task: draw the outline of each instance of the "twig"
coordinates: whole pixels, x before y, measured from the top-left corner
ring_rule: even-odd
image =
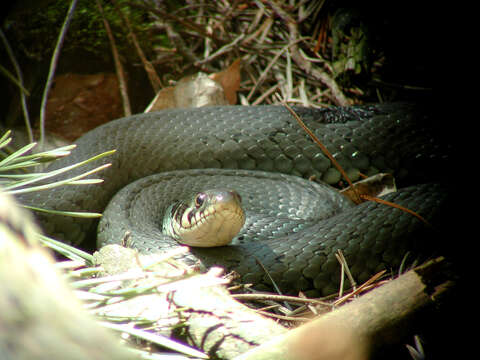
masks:
[[[264,100],[266,98],[276,91],[279,87],[280,85],[277,83],[267,90],[263,92],[263,94],[256,99],[252,104],[252,105],[256,105],[261,104]]]
[[[407,208],[398,204],[392,202],[376,197],[370,196],[365,194],[361,194],[360,197],[366,200],[375,202],[389,206],[395,208],[410,214],[418,219],[431,228],[434,229],[434,227],[423,217],[419,214],[414,211]]]
[[[274,280],[271,276],[270,274],[263,264],[259,259],[255,257],[255,259],[257,263],[262,269],[265,273],[272,283],[273,287],[275,290],[279,295],[283,295],[281,291]]]
[[[233,297],[238,300],[246,300],[250,301],[255,300],[264,300],[281,301],[285,301],[295,303],[305,304],[322,305],[332,307],[332,304],[324,301],[319,300],[293,296],[281,295],[273,294],[257,293],[255,294],[232,294],[232,298]]]
[[[277,84],[275,75],[279,73],[287,73],[286,84],[290,85],[290,75],[292,86],[281,91],[292,89],[293,94],[287,94],[288,98],[313,107],[325,106],[321,102],[340,104],[348,101],[342,101],[342,94],[331,74],[329,61],[307,58],[301,48],[313,46],[309,37],[295,38],[302,35],[298,26],[292,19],[296,18],[304,20],[308,14],[314,14],[321,6],[307,6],[302,3],[289,7],[280,6],[271,1],[256,1],[247,7],[246,12],[233,7],[238,3],[243,7],[242,1],[229,4],[226,12],[224,3],[209,3],[196,6],[201,8],[201,13],[195,15],[190,4],[171,13],[166,4],[148,5],[148,2],[138,3],[130,1],[130,6],[149,11],[153,18],[158,18],[157,29],[165,29],[175,50],[159,47],[155,49],[170,56],[157,56],[156,64],[160,63],[165,64],[165,58],[169,59],[172,76],[183,76],[185,69],[192,65],[206,72],[215,72],[222,63],[235,52],[237,58],[237,51],[246,53],[244,70],[252,79],[253,84],[245,95],[239,94],[242,103],[247,104],[267,102],[272,103],[278,102],[264,93]],[[323,90],[317,103],[311,98],[319,88]],[[295,30],[284,25],[294,22]],[[304,79],[304,85],[299,86],[299,79]],[[233,21],[225,21],[228,17]],[[172,56],[173,51],[177,56]]]
[[[62,46],[70,23],[78,0],[72,0],[65,19],[60,32],[52,57],[50,64],[50,67],[45,87],[42,98],[40,110],[40,137],[39,146],[41,151],[44,147],[45,131],[45,116],[46,108],[48,97],[49,92],[52,85],[54,76],[60,53],[60,50]]]
[[[311,62],[307,62],[302,56],[299,50],[298,43],[295,43],[291,48],[291,55],[294,62],[306,73],[321,81],[324,84],[331,90],[332,96],[336,104],[343,106],[349,105],[349,101],[345,96],[334,79],[324,72],[317,68],[313,68]],[[288,13],[283,10],[280,6],[273,1],[269,1],[269,5],[286,24],[286,25],[289,30],[289,39],[292,40],[298,39],[298,28],[297,24]]]
[[[267,66],[261,74],[259,78],[247,96],[247,100],[251,101],[250,100],[253,95],[257,89],[263,82],[266,78],[268,73],[283,53],[291,47],[295,45],[297,43],[304,40],[304,38],[300,38],[291,42],[278,51],[274,57]]]
[[[339,297],[342,297],[343,291],[343,282],[344,274],[346,274],[354,291],[356,290],[356,283],[351,273],[347,262],[342,252],[339,248],[335,254],[335,255],[338,261],[341,265],[342,274],[341,275],[341,284],[339,292]]]
[[[335,302],[333,306],[337,307],[338,306],[344,303],[349,299],[357,295],[368,288],[375,282],[383,276],[386,272],[386,270],[383,270],[378,273],[374,275],[365,282],[362,284],[357,288],[354,287],[352,291],[346,295],[341,297],[336,301]]]
[[[222,45],[226,43],[224,40],[218,38],[215,34],[206,32],[203,28],[192,22],[187,21],[173,14],[155,8],[142,5],[132,1],[128,3],[133,7],[134,7],[151,12],[163,19],[167,18],[178,23],[184,27],[194,31],[205,37],[211,38],[213,40],[218,44]]]
[[[186,44],[182,38],[173,28],[170,24],[166,23],[164,27],[166,28],[168,38],[169,38],[171,43],[175,45],[175,50],[187,60],[192,63],[196,63],[197,59],[196,55],[191,51],[190,47]]]
[[[253,39],[257,39],[258,43],[262,43],[265,37],[265,33],[269,31],[273,23],[273,19],[269,17],[262,24],[257,30],[253,31],[253,30],[257,25],[264,13],[263,9],[259,9],[257,12],[253,21],[250,25],[246,32],[248,35],[241,44],[246,45],[252,41]],[[259,37],[260,32],[263,34]]]
[[[338,163],[328,150],[315,135],[304,123],[300,118],[289,105],[284,101],[283,104],[297,121],[304,130],[321,149],[324,154],[329,158],[332,163],[342,175],[348,183],[352,190],[352,195],[356,198],[353,198],[354,202],[358,203],[362,202],[358,199],[361,199],[371,201],[390,206],[398,209],[410,214],[414,216],[431,228],[434,229],[434,227],[423,217],[417,213],[407,208],[395,203],[376,197],[370,196],[366,194],[359,194],[357,187],[353,186],[353,184],[342,167]]]
[[[273,318],[281,320],[290,321],[306,322],[312,320],[309,318],[304,318],[292,316],[281,315],[270,312],[260,310],[256,310],[256,312],[262,315]]]
[[[305,306],[311,311],[314,316],[318,315],[318,312],[316,308],[311,304],[306,304]],[[306,298],[306,297],[304,293],[300,291],[298,295],[298,296],[302,298]]]
[[[353,191],[357,197],[360,197],[352,182],[346,173],[341,166],[336,160],[333,156],[323,144],[316,136],[305,124],[301,119],[295,112],[287,103],[283,102],[283,104],[286,108],[292,115],[303,129],[320,148],[322,151],[330,160],[335,167],[342,175],[349,185],[352,187]]]
[[[116,47],[115,40],[112,33],[108,22],[104,14],[103,9],[99,0],[96,1],[97,6],[102,17],[105,29],[110,42],[111,47],[115,65],[117,77],[119,82],[119,87],[122,98],[123,107],[125,116],[131,116],[131,110],[130,103],[128,95],[127,84],[125,78],[125,76],[118,52]]]
[[[290,51],[288,49],[286,52],[287,65],[286,70],[286,90],[287,97],[285,98],[289,99],[292,98],[293,94],[293,87],[292,72],[292,68]]]
[[[151,84],[155,93],[156,93],[160,90],[162,86],[161,81],[156,72],[155,69],[151,63],[146,57],[143,51],[138,42],[135,34],[133,31],[132,27],[128,18],[122,11],[119,7],[116,1],[112,0],[117,13],[119,13],[128,29],[129,33],[128,35],[134,45],[138,55],[142,62],[145,70],[149,78]]]
[[[197,60],[194,64],[195,66],[199,66],[211,61],[212,60],[234,49],[237,44],[245,38],[244,34],[240,34],[239,36],[235,38],[232,42],[223,46],[215,52],[207,57],[201,60]]]
[[[18,81],[18,85],[20,89],[20,94],[22,109],[24,116],[25,124],[27,131],[29,142],[32,143],[34,139],[29,116],[26,100],[26,95],[30,95],[28,91],[24,86],[23,76],[19,65],[15,58],[15,57],[6,37],[0,28],[0,36],[3,42],[8,55],[15,69],[17,75]]]
[[[268,342],[244,354],[236,359],[249,360],[257,359],[272,360],[282,360],[302,358],[311,358],[312,354],[320,354],[324,348],[328,355],[315,357],[326,359],[368,359],[368,349],[377,349],[382,345],[398,343],[400,339],[411,331],[411,320],[442,304],[441,300],[445,294],[452,294],[455,289],[444,260],[440,258],[431,261],[407,273],[334,311],[328,313],[283,335],[277,337]]]

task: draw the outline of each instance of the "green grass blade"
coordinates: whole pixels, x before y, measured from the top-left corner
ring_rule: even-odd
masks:
[[[25,169],[31,167],[37,166],[40,164],[34,160],[30,160],[28,161],[24,161],[16,163],[14,163],[10,165],[5,165],[1,167],[1,171],[3,172],[20,169]]]
[[[38,175],[43,173],[23,173],[19,174],[0,174],[0,178],[5,179],[12,179],[7,181],[12,181],[17,179],[20,180],[30,179],[40,176]]]
[[[76,148],[76,144],[68,145],[38,153],[31,154],[23,156],[23,159],[28,160],[33,160],[37,162],[42,163],[48,162],[56,159],[70,155],[71,151]]]
[[[6,146],[11,142],[12,138],[10,137],[11,133],[11,130],[7,130],[2,136],[0,139],[0,149]]]
[[[11,189],[15,187],[21,186],[17,184],[11,186],[7,186],[3,189],[11,194],[16,194],[25,193],[44,190],[50,189],[62,185],[67,185],[73,184],[82,178],[111,166],[111,164],[109,163],[98,167],[94,169],[73,177],[67,179],[54,182],[43,185],[33,186],[27,188],[12,190]],[[24,186],[27,184],[31,184],[40,180],[49,178],[65,171],[56,172],[55,170],[56,174],[47,173],[46,175],[30,180],[25,181],[20,185]],[[94,179],[98,183],[104,181],[101,179]],[[59,170],[66,170],[63,168]]]
[[[31,178],[22,182],[18,182],[7,187],[3,190],[7,190],[11,193],[22,193],[41,190],[51,188],[52,186],[43,185],[40,187],[36,187],[34,190],[28,189],[11,190],[19,187],[29,185],[41,181],[45,180],[58,175],[69,171],[75,168],[80,167],[89,163],[97,160],[109,155],[113,154],[116,150],[111,150],[92,157],[86,160],[55,170],[45,173],[39,173],[39,176]],[[51,184],[55,184],[54,186],[62,185],[81,178],[98,171],[110,165],[111,164],[106,164],[101,166],[77,176],[71,178],[66,180],[62,180]],[[2,170],[0,167],[0,171]]]
[[[38,234],[38,238],[41,243],[51,249],[60,253],[68,258],[72,260],[84,260],[89,264],[93,264],[93,256],[88,253],[69,245],[40,234]]]
[[[16,159],[29,151],[36,146],[36,143],[31,143],[26,145],[20,149],[11,154],[1,161],[0,162],[0,169],[1,169],[8,164],[12,163]]]
[[[28,205],[21,205],[25,208],[29,209],[33,211],[41,212],[58,215],[64,216],[68,216],[78,218],[98,218],[102,216],[102,214],[100,213],[88,212],[76,212],[60,210],[56,210],[40,208]]]

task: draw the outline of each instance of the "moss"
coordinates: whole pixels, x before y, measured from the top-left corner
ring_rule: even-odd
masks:
[[[370,75],[372,61],[371,36],[362,14],[354,10],[347,8],[340,8],[334,14],[332,20],[332,46],[333,66],[336,79],[339,83],[345,86],[350,86],[356,78],[364,77],[368,78]]]
[[[16,43],[18,48],[25,56],[39,60],[48,59],[51,55],[56,44],[59,33],[71,1],[59,0],[42,1],[35,5],[19,7],[10,13],[3,26],[12,42]],[[110,46],[102,18],[95,1],[89,0],[79,0],[61,52],[66,53],[80,49],[100,57],[111,57]],[[144,51],[148,52],[152,47],[151,30],[153,21],[145,11],[128,6],[128,0],[115,0],[123,13],[127,16]],[[114,6],[109,2],[102,1],[103,10],[115,37],[117,47],[122,55],[126,57],[135,56],[136,62],[136,53],[131,51],[131,44],[127,39],[127,30],[120,15],[116,12]]]

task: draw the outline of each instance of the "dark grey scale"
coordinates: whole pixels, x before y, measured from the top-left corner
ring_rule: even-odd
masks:
[[[77,147],[70,156],[55,162],[48,170],[60,168],[115,148],[116,154],[68,174],[73,176],[105,163],[113,164],[99,175],[106,181],[100,185],[58,188],[52,191],[19,196],[21,202],[56,210],[103,212],[111,202],[99,229],[98,244],[119,243],[126,230],[132,230],[132,245],[142,251],[174,248],[179,245],[159,232],[159,226],[169,202],[180,195],[177,185],[183,181],[177,170],[191,170],[187,183],[188,190],[204,190],[197,176],[208,178],[216,185],[231,174],[219,174],[218,169],[225,168],[238,173],[237,190],[246,204],[266,219],[249,218],[235,245],[214,249],[192,249],[189,260],[199,258],[207,264],[221,264],[242,274],[243,279],[267,287],[271,285],[257,263],[256,258],[263,263],[287,293],[301,289],[321,293],[331,292],[338,284],[339,266],[333,253],[341,248],[359,281],[381,268],[393,269],[399,264],[407,251],[419,256],[431,253],[428,232],[419,220],[398,210],[375,204],[364,204],[354,207],[330,194],[329,185],[319,185],[327,200],[315,200],[318,186],[301,179],[313,176],[332,185],[342,179],[337,170],[300,128],[289,112],[283,106],[226,106],[191,109],[176,109],[131,116],[108,123],[86,134],[77,141]],[[319,109],[294,108],[298,114],[353,177],[385,171],[392,171],[400,186],[413,185],[386,197],[418,212],[434,223],[448,192],[439,185],[430,183],[443,181],[451,149],[430,133],[431,120],[415,107],[403,104]],[[95,221],[39,214],[38,219],[47,234],[74,244],[82,243],[89,249],[96,247],[92,242],[97,225]],[[324,217],[316,217],[329,202],[333,206]],[[158,186],[157,175],[168,182]],[[160,187],[164,194],[160,203],[157,193]],[[262,210],[262,205],[276,205]]]

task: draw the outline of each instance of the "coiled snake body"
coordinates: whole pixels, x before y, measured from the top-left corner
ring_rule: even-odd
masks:
[[[246,203],[247,221],[245,228],[231,246],[206,249],[192,248],[187,260],[194,261],[200,258],[206,265],[217,264],[239,272],[245,281],[269,287],[270,281],[259,265],[258,260],[285,291],[311,290],[315,293],[328,293],[336,289],[340,270],[334,251],[342,249],[354,276],[360,281],[381,269],[397,267],[408,250],[420,255],[431,245],[428,241],[429,229],[416,218],[399,210],[373,203],[354,206],[328,186],[301,179],[314,177],[330,184],[338,183],[340,175],[327,158],[302,130],[288,111],[283,106],[225,106],[190,109],[177,109],[132,116],[108,123],[88,133],[78,140],[72,155],[54,163],[53,168],[59,168],[111,149],[116,149],[116,154],[101,161],[113,164],[100,174],[105,181],[101,184],[76,187],[63,187],[50,192],[21,197],[21,201],[49,208],[77,211],[82,210],[103,212],[113,195],[129,183],[110,204],[99,227],[99,245],[121,242],[125,231],[131,231],[130,244],[144,252],[171,248],[179,244],[160,233],[162,213],[171,201],[189,192],[222,185],[236,189]],[[319,110],[295,108],[298,114],[334,155],[353,180],[359,179],[360,173],[369,174],[381,171],[392,171],[398,180],[407,184],[428,180],[444,154],[421,117],[409,105],[379,105],[367,107],[334,108]],[[433,222],[445,195],[440,185],[430,183],[408,187],[388,196],[388,200],[402,204]],[[92,229],[93,221],[41,215],[40,219],[47,233],[74,243],[84,240]],[[267,217],[257,219],[258,212]],[[180,173],[175,170],[190,170]]]

